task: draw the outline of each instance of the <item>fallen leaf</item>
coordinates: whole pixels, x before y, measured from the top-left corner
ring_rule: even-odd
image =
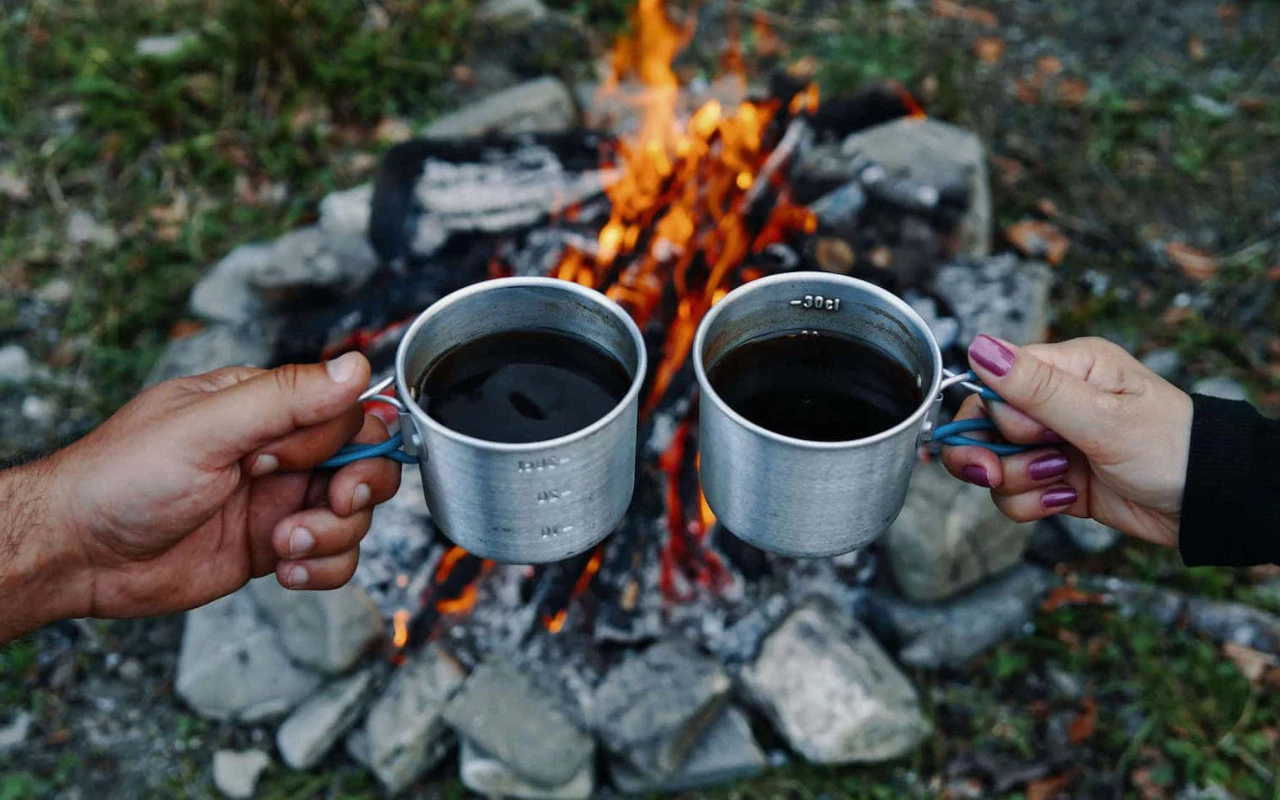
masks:
[[[1253,114],[1261,112],[1266,109],[1266,101],[1261,98],[1253,97],[1244,97],[1236,100],[1236,106],[1241,112]]]
[[[189,337],[203,330],[204,326],[200,323],[193,320],[185,319],[181,319],[174,323],[169,332],[169,339],[172,341]]]
[[[1006,229],[1006,235],[1010,242],[1025,256],[1032,258],[1041,258],[1055,266],[1061,263],[1070,248],[1070,240],[1058,229],[1050,223],[1039,220],[1024,220]]]
[[[1088,83],[1082,79],[1072,78],[1067,78],[1060,81],[1057,86],[1057,96],[1060,103],[1068,107],[1079,107],[1087,100],[1090,88]]]
[[[1059,210],[1055,202],[1047,198],[1042,198],[1036,202],[1037,209],[1045,216],[1050,218],[1058,216]]]
[[[1251,683],[1258,683],[1267,674],[1268,670],[1280,664],[1278,660],[1273,656],[1233,642],[1228,642],[1223,645],[1223,652],[1235,665],[1246,679]]]
[[[1040,98],[1039,88],[1032,82],[1022,79],[1018,79],[1015,85],[1015,95],[1019,102],[1028,105],[1033,105],[1038,103]]]
[[[1161,317],[1163,323],[1167,326],[1177,326],[1191,318],[1194,313],[1192,309],[1188,307],[1175,307],[1168,308]]]
[[[1061,642],[1074,649],[1079,647],[1080,643],[1079,635],[1073,631],[1065,628],[1061,628],[1056,632],[1055,637]]]
[[[1027,784],[1025,796],[1027,800],[1051,800],[1058,795],[1072,783],[1072,776],[1065,773],[1055,777],[1050,777],[1032,781]]]
[[[1092,737],[1096,731],[1098,715],[1096,702],[1091,697],[1085,697],[1082,701],[1082,711],[1068,724],[1068,740],[1070,744],[1076,745]]]
[[[1280,281],[1280,264],[1270,267],[1267,273],[1268,280],[1273,281]]]
[[[950,19],[954,19],[971,22],[993,29],[999,25],[999,21],[995,14],[987,10],[969,7],[953,0],[932,0],[932,12],[935,17]]]
[[[1037,59],[1036,64],[1036,70],[1039,75],[1046,76],[1054,76],[1060,74],[1063,70],[1063,65],[1060,59],[1052,55],[1044,55]]]
[[[977,40],[974,45],[974,51],[978,58],[983,62],[989,65],[994,65],[999,61],[1003,54],[1005,48],[1005,44],[1004,40],[998,37],[985,37]]]
[[[477,81],[477,77],[473,69],[465,65],[459,64],[452,67],[452,79],[463,87],[471,87],[475,85]]]
[[[1188,53],[1191,59],[1196,62],[1204,61],[1206,54],[1205,47],[1202,36],[1194,34],[1189,37],[1187,45]]]
[[[380,143],[393,144],[403,142],[411,138],[413,134],[412,128],[403,120],[390,117],[382,119],[375,130],[375,137]]]
[[[1141,767],[1133,771],[1130,776],[1130,780],[1138,791],[1143,800],[1163,800],[1167,796],[1163,787],[1158,784],[1153,776],[1153,769],[1149,767]]]
[[[68,728],[63,728],[52,732],[46,736],[45,743],[52,745],[60,745],[65,743],[71,739],[71,732]]]
[[[1206,280],[1213,277],[1217,274],[1218,266],[1216,259],[1205,251],[1190,245],[1178,242],[1170,242],[1166,247],[1165,252],[1170,259],[1186,276],[1196,280]]]
[[[990,161],[998,171],[1001,184],[1007,187],[1015,186],[1022,181],[1026,174],[1026,167],[1019,161],[1013,158],[996,154],[990,156]]]
[[[1105,605],[1107,601],[1104,595],[1096,593],[1086,592],[1072,585],[1062,585],[1050,591],[1041,602],[1040,608],[1042,612],[1049,613],[1066,606],[1085,605]]]

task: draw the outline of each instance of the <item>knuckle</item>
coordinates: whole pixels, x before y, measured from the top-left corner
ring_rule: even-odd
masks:
[[[271,371],[277,386],[282,393],[289,395],[296,393],[302,381],[302,372],[300,366],[295,364],[286,364]]]
[[[1058,393],[1061,385],[1061,377],[1054,368],[1043,362],[1035,361],[1029,371],[1026,380],[1025,404],[1035,407],[1043,407],[1051,403]]]

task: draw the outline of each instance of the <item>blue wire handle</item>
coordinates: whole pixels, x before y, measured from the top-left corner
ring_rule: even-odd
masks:
[[[977,432],[998,432],[995,423],[987,418],[976,418],[952,422],[939,426],[933,432],[932,439],[946,446],[958,447],[963,446],[981,447],[1001,456],[1015,455],[1033,450],[1035,446],[985,441],[962,435]],[[992,390],[978,383],[976,374],[970,371],[962,375],[963,379],[959,383],[973,389],[985,400],[993,402],[1004,402],[1002,398]]]
[[[398,433],[383,442],[374,444],[345,444],[335,455],[318,465],[322,469],[336,469],[361,460],[384,457],[403,464],[413,464],[418,463],[416,458],[400,449],[404,443],[403,433]],[[381,402],[392,406],[402,413],[406,410],[404,406],[397,398],[382,395],[381,392],[391,385],[393,379],[385,379],[367,390],[359,399],[363,402]]]

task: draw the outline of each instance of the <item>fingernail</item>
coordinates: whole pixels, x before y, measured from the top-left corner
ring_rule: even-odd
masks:
[[[1050,430],[1046,430],[1041,436],[1041,441],[1048,443],[1060,443],[1065,442],[1065,439],[1054,431]]]
[[[1033,480],[1043,480],[1061,475],[1067,471],[1069,465],[1066,457],[1060,454],[1055,453],[1046,455],[1031,462],[1028,466],[1028,475]]]
[[[294,566],[286,570],[286,581],[288,588],[295,589],[299,589],[305,587],[309,580],[309,574],[306,568],[299,566]]]
[[[289,540],[289,556],[292,558],[297,558],[305,556],[309,554],[315,545],[315,539],[312,533],[307,529],[303,527],[297,527],[290,533]]]
[[[353,494],[352,511],[358,511],[366,507],[369,503],[371,499],[371,492],[370,488],[367,484],[361,483],[355,489]]]
[[[361,357],[358,353],[350,352],[335,359],[326,362],[326,368],[332,381],[339,384],[346,383],[354,376],[358,367]]]
[[[962,479],[970,483],[985,488],[990,488],[990,483],[987,471],[984,467],[977,465],[966,465],[961,470]]]
[[[1013,366],[1015,358],[1014,353],[998,341],[984,334],[980,334],[972,341],[968,352],[972,361],[998,377],[1006,375]]]
[[[251,477],[256,477],[268,474],[273,472],[279,467],[279,461],[274,455],[264,454],[256,458],[251,468]]]
[[[1072,504],[1076,501],[1078,496],[1076,491],[1072,488],[1067,488],[1053,489],[1042,493],[1042,502],[1045,507],[1050,508],[1058,508],[1068,506]]]

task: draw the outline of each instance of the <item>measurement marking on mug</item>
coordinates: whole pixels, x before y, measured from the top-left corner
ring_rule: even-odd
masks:
[[[528,473],[548,471],[553,470],[568,463],[570,459],[566,457],[545,457],[532,460],[522,460],[518,461],[517,469],[521,473]]]
[[[566,498],[571,494],[571,490],[550,490],[538,492],[537,501],[540,504],[555,503]]]
[[[806,295],[802,298],[789,301],[790,306],[801,307],[807,309],[819,310],[833,312],[840,310],[841,302],[841,298],[831,298],[820,295]]]
[[[546,526],[541,529],[540,536],[544,539],[553,538],[560,535],[571,533],[574,529],[572,525],[554,525],[550,526]]]

